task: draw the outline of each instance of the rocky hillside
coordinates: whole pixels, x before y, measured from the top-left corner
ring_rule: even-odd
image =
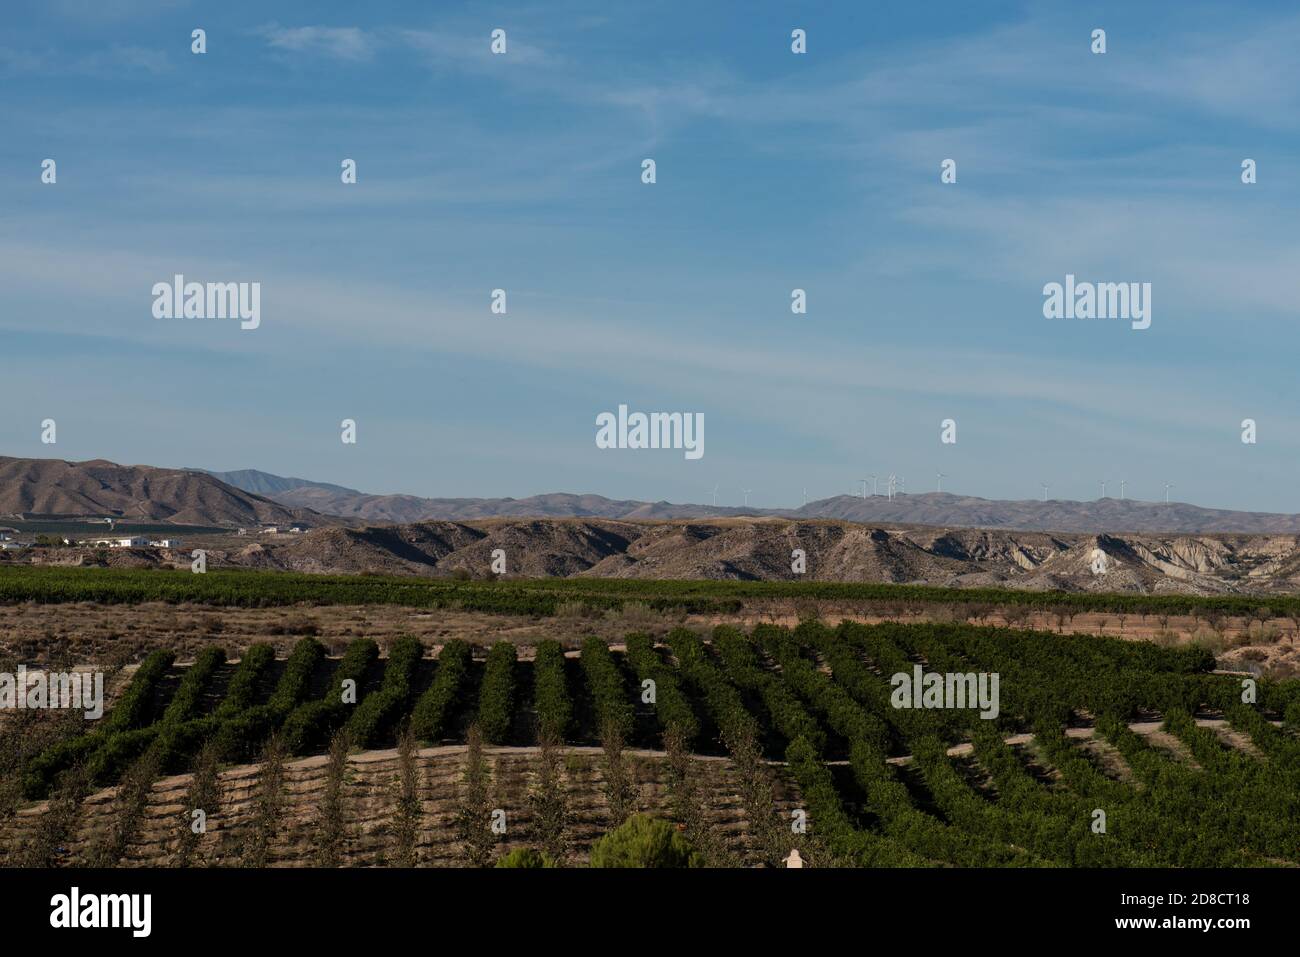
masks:
[[[584,519],[421,523],[357,528],[321,527],[301,535],[212,548],[208,561],[228,565],[311,572],[486,576],[498,548],[505,553],[507,577],[581,576],[625,578],[856,581],[1099,591],[1217,593],[1294,591],[1300,587],[1300,535],[1092,535],[879,526],[766,518],[655,522]],[[806,573],[792,572],[792,553],[798,548],[806,555]],[[166,557],[140,552],[138,561],[166,561]]]
[[[120,465],[104,460],[70,462],[61,460],[0,457],[0,516],[111,516],[131,521],[161,521],[192,525],[233,526],[321,519],[309,510],[290,507],[226,484],[205,473],[196,471]]]

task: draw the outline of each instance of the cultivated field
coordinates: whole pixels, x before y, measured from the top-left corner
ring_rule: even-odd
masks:
[[[24,717],[6,727],[6,800],[1,828],[7,860],[18,863],[485,864],[509,850],[532,846],[567,864],[582,864],[595,838],[639,810],[675,821],[710,864],[776,865],[795,847],[815,866],[1246,866],[1300,863],[1300,738],[1300,682],[1260,679],[1243,702],[1243,676],[1216,672],[1214,655],[1203,648],[952,623],[820,624],[810,620],[795,626],[672,628],[665,633],[522,642],[394,639],[383,654],[372,637],[353,638],[334,657],[316,637],[247,646],[230,662],[213,635],[190,664],[178,666],[169,651],[155,651],[119,681],[115,704],[105,720],[32,733],[41,717]],[[919,667],[938,673],[997,673],[1001,683],[996,717],[969,707],[899,708],[889,679]],[[185,816],[199,807],[207,814],[207,832],[191,840]],[[495,810],[504,812],[500,833],[487,826]]]

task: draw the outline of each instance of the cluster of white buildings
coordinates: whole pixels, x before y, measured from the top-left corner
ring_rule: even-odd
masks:
[[[170,537],[155,539],[141,535],[111,535],[107,537],[75,540],[65,537],[61,538],[64,545],[119,549],[144,548],[176,549],[182,547],[182,539]],[[243,536],[250,534],[276,535],[281,534],[302,534],[309,527],[300,523],[291,526],[267,525],[251,530],[239,527],[236,534]],[[15,539],[18,529],[0,526],[0,551],[20,550],[36,544],[32,541],[19,541]],[[113,519],[98,519],[94,523],[105,523],[112,527]]]
[[[124,537],[75,540],[65,537],[61,539],[63,544],[67,546],[107,547],[112,548],[142,548],[147,547],[173,549],[181,546],[182,540],[178,538],[151,539],[145,536],[122,536]],[[38,543],[31,541],[16,541],[10,533],[0,533],[0,550],[7,551],[28,548]]]
[[[126,536],[122,537],[79,541],[75,544],[90,545],[95,547],[128,548],[152,547],[159,548],[177,548],[181,546],[181,538],[168,538],[153,540],[145,536]],[[65,538],[66,543],[70,544]]]

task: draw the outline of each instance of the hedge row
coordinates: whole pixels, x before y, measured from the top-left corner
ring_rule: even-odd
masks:
[[[691,747],[699,733],[699,722],[691,704],[682,690],[674,670],[668,667],[655,649],[653,641],[647,634],[635,633],[626,637],[627,659],[639,681],[653,680],[655,689],[655,710],[658,721],[666,736],[676,736],[686,748]]]
[[[262,570],[215,569],[202,576],[186,571],[15,566],[0,567],[0,602],[67,602],[136,603],[156,601],[256,607],[308,604],[387,604],[422,608],[457,607],[473,611],[554,615],[559,605],[579,602],[595,610],[618,609],[628,602],[695,613],[734,613],[753,601],[800,600],[883,604],[885,611],[938,604],[1029,609],[1068,616],[1087,611],[1121,614],[1179,614],[1287,617],[1300,614],[1300,597],[1292,595],[1211,595],[1070,592],[904,585],[888,583],[792,581],[575,579],[520,579],[488,581],[285,573]]]
[[[40,799],[47,796],[59,774],[78,763],[87,760],[112,734],[135,730],[151,720],[157,686],[174,661],[174,655],[164,651],[154,651],[142,662],[112,710],[94,731],[58,742],[30,761],[25,769],[23,787],[25,798]]]
[[[557,640],[550,639],[540,642],[537,648],[533,667],[534,675],[534,697],[540,736],[555,741],[564,741],[572,722],[572,707],[566,679],[566,660],[563,648]]]
[[[227,686],[226,694],[211,715],[195,717],[169,724],[164,716],[164,728],[152,745],[158,759],[160,769],[165,772],[179,772],[187,770],[193,757],[205,742],[215,737],[226,723],[234,720],[250,706],[256,695],[258,687],[274,660],[274,649],[269,644],[257,644],[250,647],[240,661]]]
[[[158,686],[171,667],[175,658],[174,654],[164,651],[155,651],[148,655],[134,674],[130,683],[114,706],[112,712],[104,719],[102,730],[106,732],[124,731],[142,727],[151,722],[153,715],[154,700]]]
[[[225,718],[214,733],[214,741],[222,760],[242,762],[254,760],[260,751],[262,744],[272,731],[280,727],[291,712],[305,700],[309,692],[313,675],[325,656],[325,647],[314,638],[305,637],[296,644],[285,664],[285,668],[268,702],[264,705],[247,707]]]
[[[830,772],[811,743],[798,737],[787,747],[786,756],[789,771],[799,785],[811,826],[811,833],[824,841],[838,858],[855,866],[874,867],[925,867],[931,863],[906,849],[892,839],[855,828],[844,808]]]
[[[414,680],[425,649],[419,639],[411,636],[402,636],[390,648],[381,685],[377,691],[360,701],[345,725],[350,742],[363,748],[376,748],[382,744],[393,743],[393,729],[396,722],[407,710],[414,695]]]
[[[602,738],[612,731],[625,740],[631,735],[633,728],[634,712],[623,675],[604,640],[593,636],[584,641],[581,651],[581,663],[594,699],[596,716]]]
[[[349,645],[331,681],[330,687],[322,698],[299,705],[286,718],[282,730],[285,747],[290,754],[305,754],[315,750],[323,750],[331,734],[342,725],[352,704],[344,702],[345,683],[354,682],[359,702],[367,672],[379,656],[378,646],[372,639],[359,638]]]
[[[730,751],[743,741],[756,739],[759,731],[758,723],[746,708],[739,693],[709,658],[703,645],[696,634],[685,628],[676,628],[667,636],[668,644],[685,678],[701,692],[704,701],[721,733],[723,743]]]
[[[159,721],[149,726],[111,733],[89,758],[86,767],[89,780],[95,785],[107,785],[115,782],[128,766],[150,748],[154,748],[165,763],[170,760],[184,725],[199,716],[203,695],[218,668],[227,661],[224,649],[209,647],[201,651],[194,662],[186,671]]]
[[[478,722],[485,740],[491,744],[504,744],[508,737],[513,716],[513,705],[515,695],[517,652],[513,642],[499,641],[492,646],[488,654],[480,693]]]
[[[769,714],[773,726],[787,743],[803,736],[819,753],[825,748],[825,733],[786,685],[774,674],[763,667],[757,655],[752,641],[736,629],[728,626],[718,626],[713,632],[713,644],[720,654],[726,667],[726,674],[737,686],[758,695]]]
[[[453,639],[443,646],[438,657],[438,663],[433,682],[417,701],[412,717],[412,731],[419,740],[435,742],[441,739],[448,727],[469,671],[471,660],[471,648],[461,639]]]
[[[267,643],[258,643],[251,646],[245,651],[228,684],[223,698],[213,713],[214,717],[223,720],[234,716],[252,706],[259,687],[275,660],[274,647]]]

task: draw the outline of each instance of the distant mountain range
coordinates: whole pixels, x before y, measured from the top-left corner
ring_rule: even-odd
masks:
[[[202,469],[189,469],[186,471],[204,472],[233,487],[261,496],[285,493],[298,489],[307,488],[319,489],[354,496],[363,494],[358,491],[340,486],[297,478],[287,478],[253,469],[249,469],[226,472],[219,472]]]
[[[0,516],[113,517],[129,521],[148,521],[192,525],[234,526],[289,522],[307,518],[310,513],[239,489],[200,471],[139,466],[123,466],[104,460],[70,462],[61,460],[0,457]]]
[[[762,516],[805,519],[836,519],[853,523],[1088,533],[1106,532],[1300,534],[1300,515],[1215,509],[1175,502],[1171,504],[1112,498],[1083,502],[1063,500],[994,500],[944,493],[860,497],[843,495],[811,502],[801,508],[767,509],[611,499],[593,494],[552,493],[523,498],[424,498],[408,495],[373,495],[335,485],[272,475],[254,470],[209,473],[238,488],[259,494],[285,505],[362,522],[409,523],[436,520],[463,521],[499,517],[518,518],[602,518],[626,520],[668,520],[717,517]]]
[[[1158,503],[1110,498],[1086,502],[1055,500],[1002,501],[945,493],[886,496],[837,496],[790,509],[765,509],[611,499],[595,494],[554,493],[521,498],[426,498],[402,494],[374,495],[334,484],[284,477],[252,469],[222,472],[118,465],[104,460],[81,462],[0,457],[0,515],[114,516],[123,519],[200,525],[237,526],[302,521],[316,525],[408,524],[432,521],[468,521],[496,518],[568,518],[659,521],[733,517],[827,519],[885,527],[977,528],[1091,534],[1106,533],[1209,534],[1218,533],[1300,535],[1300,515],[1210,509],[1184,503]]]

